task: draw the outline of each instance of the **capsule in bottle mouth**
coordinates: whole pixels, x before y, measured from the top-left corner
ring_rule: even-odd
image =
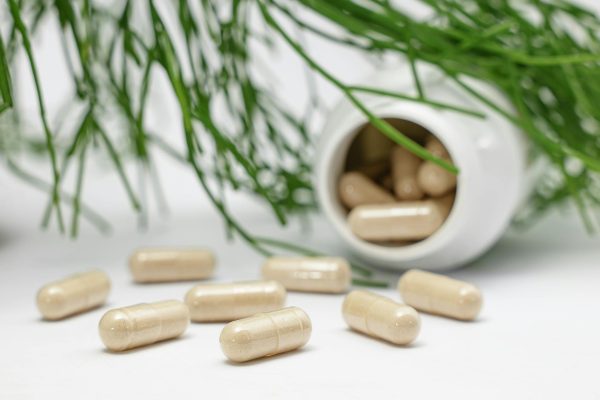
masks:
[[[405,148],[394,143],[368,123],[359,129],[352,141],[347,152],[342,173],[338,178],[338,198],[342,209],[346,211],[347,226],[351,233],[360,240],[386,248],[398,248],[410,246],[432,237],[442,228],[449,216],[454,205],[457,186],[457,176],[432,162],[423,160]],[[407,120],[392,118],[384,119],[405,135],[424,147],[434,156],[452,164],[452,157],[442,142],[432,133],[420,125]]]

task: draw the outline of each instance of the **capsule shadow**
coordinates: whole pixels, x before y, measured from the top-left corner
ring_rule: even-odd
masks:
[[[132,279],[129,281],[134,285],[140,287],[153,287],[165,285],[178,285],[176,284],[182,285],[186,284],[193,285],[189,287],[191,288],[196,285],[204,283],[218,283],[219,281],[214,277],[210,277],[212,278],[202,279],[176,280],[174,281],[157,281],[139,282]]]
[[[235,320],[219,321],[198,321],[190,320],[190,326],[200,326],[204,325],[211,326],[223,326],[223,327],[227,324],[236,320],[238,319],[233,319]],[[237,318],[239,319],[246,318],[244,317],[240,317],[242,318]]]
[[[310,351],[314,350],[309,346],[287,352],[270,356],[268,356],[244,362],[236,362],[226,359],[223,362],[228,365],[239,367],[251,366],[268,362],[275,360],[282,359],[303,353],[311,352]]]
[[[427,317],[425,318],[430,318],[430,317],[435,319],[448,321],[451,322],[455,322],[465,324],[477,324],[489,322],[489,320],[485,317],[477,317],[476,319],[472,320],[466,320],[454,318],[442,315],[436,314],[427,313],[420,311],[419,310],[420,315]]]
[[[138,352],[149,351],[152,349],[160,348],[169,344],[176,342],[188,340],[190,337],[184,334],[184,335],[174,338],[161,341],[130,349],[122,351],[112,351],[104,347],[100,352],[111,355],[118,355],[116,356],[122,355],[133,354]]]
[[[42,316],[35,319],[37,322],[48,323],[54,323],[65,322],[71,320],[77,320],[81,317],[85,315],[100,311],[104,309],[109,310],[113,304],[110,303],[106,303],[87,310],[82,311],[63,317],[59,319],[47,319]]]
[[[289,294],[306,296],[307,297],[314,297],[321,296],[330,298],[333,297],[341,297],[347,295],[350,290],[347,292],[325,292],[309,291],[305,291],[286,289],[289,296]]]
[[[354,329],[348,327],[348,328],[344,329],[345,332],[349,332],[352,334],[358,335],[368,339],[373,340],[385,345],[389,346],[390,348],[403,349],[414,349],[419,348],[425,346],[418,338],[413,342],[404,345],[400,344],[396,344],[374,336],[369,335]]]

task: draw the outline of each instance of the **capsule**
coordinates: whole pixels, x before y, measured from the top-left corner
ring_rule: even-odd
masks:
[[[278,281],[288,290],[297,291],[329,293],[341,293],[347,291],[351,283],[351,270],[349,264],[345,259],[338,257],[271,257],[263,264],[262,271],[263,278]]]
[[[465,282],[453,279],[438,274],[412,269],[403,274],[398,284],[398,289],[404,301],[408,304],[420,311],[444,316],[462,320],[474,320],[480,312],[482,305],[482,295],[479,289],[473,285]]]
[[[362,239],[372,241],[403,241],[420,240],[428,237],[436,231],[443,223],[447,215],[446,207],[442,207],[439,203],[433,200],[402,202],[386,205],[367,205],[357,207],[350,212],[348,218],[348,223],[351,230],[356,236]]]
[[[451,192],[441,197],[433,199],[433,200],[438,206],[445,217],[446,219],[449,214],[454,204],[455,196],[455,192]]]
[[[386,297],[362,290],[355,290],[348,294],[345,299],[342,308],[343,317],[347,324],[352,328],[367,335],[385,340],[395,344],[404,345],[408,344],[414,341],[418,335],[420,330],[420,318],[417,312],[411,307],[403,304],[397,303]]]
[[[397,146],[392,150],[391,159],[393,183],[393,189],[397,198],[401,200],[418,200],[422,198],[424,194],[417,182],[417,172],[422,161],[419,157],[402,147]]]
[[[369,124],[362,131],[357,140],[360,150],[362,163],[365,164],[388,159],[390,150],[393,143],[387,136],[382,133],[374,126]]]
[[[99,324],[99,333],[102,341],[108,350],[118,352],[142,346],[177,337],[184,333],[189,324],[190,318],[188,308],[184,303],[174,300],[169,300],[153,303],[139,304],[111,310],[104,314]]]
[[[429,136],[426,142],[425,148],[432,154],[437,157],[441,158],[445,158],[449,159],[450,157],[448,152],[443,144],[437,138],[433,136]]]
[[[426,193],[431,196],[436,197],[442,196],[456,187],[457,181],[457,176],[438,165],[428,161],[423,163],[419,168],[417,176],[417,181],[420,188]]]
[[[142,283],[165,282],[207,279],[213,275],[215,266],[215,260],[212,252],[208,250],[198,249],[183,249],[154,248],[150,249],[139,249],[132,254],[129,260],[129,266],[135,282]]]
[[[393,203],[395,200],[393,196],[380,187],[367,177],[361,173],[357,172],[349,172],[342,175],[338,185],[340,201],[348,208],[351,209],[357,206],[367,204],[376,204]]]
[[[275,355],[297,349],[305,345],[310,338],[312,329],[311,320],[303,310],[297,307],[290,307],[284,309],[267,313],[263,313],[228,323],[221,332],[220,342],[223,353],[231,360],[235,362],[243,362],[267,356]]]
[[[278,282],[272,281],[258,281],[223,284],[200,284],[189,290],[185,297],[185,301],[189,308],[192,322],[204,322],[231,321],[253,315],[262,312],[267,312],[280,309],[284,306],[286,297],[286,289]]]
[[[63,280],[50,283],[41,288],[38,292],[37,297],[37,307],[44,318],[48,320],[56,320],[95,308],[105,303],[110,289],[110,282],[108,277],[103,271],[91,271],[89,272],[73,275]]]

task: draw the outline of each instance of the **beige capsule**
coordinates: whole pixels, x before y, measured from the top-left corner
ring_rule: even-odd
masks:
[[[462,320],[472,320],[476,318],[482,308],[482,295],[479,289],[471,284],[433,273],[413,269],[404,273],[398,283],[398,289],[402,297],[403,301],[420,311],[445,316]]]
[[[152,248],[147,249],[139,249],[132,254],[129,260],[129,266],[134,279],[138,283],[165,282],[207,279],[213,275],[215,267],[215,258],[211,251],[203,249]]]
[[[197,322],[204,322],[231,321],[253,315],[262,312],[267,312],[280,309],[285,305],[286,289],[278,281],[263,281],[240,282],[234,283],[204,284],[198,285],[188,291],[185,297],[185,303],[189,306],[191,320]]]
[[[344,319],[349,326],[354,329],[365,334],[385,340],[395,344],[404,345],[408,344],[414,341],[420,332],[420,318],[417,312],[412,307],[403,304],[397,303],[386,297],[362,290],[355,290],[348,294],[345,299],[342,307],[342,311]]]
[[[46,285],[39,290],[37,296],[37,307],[44,318],[48,320],[56,320],[95,308],[105,303],[110,289],[110,281],[107,275],[101,271],[91,271],[84,273],[76,274],[60,281],[53,282]]]
[[[338,187],[340,200],[347,208],[351,209],[357,206],[367,204],[378,204],[393,203],[395,200],[393,196],[360,172],[349,172],[342,175],[339,181]]]
[[[299,291],[329,293],[341,293],[347,291],[351,283],[351,269],[349,264],[345,259],[338,257],[271,257],[263,264],[262,271],[263,278],[270,279],[280,282],[286,289],[294,291]]]
[[[449,154],[444,145],[437,138],[433,136],[429,136],[426,142],[425,148],[436,157],[448,159],[450,158]]]
[[[456,195],[455,192],[451,192],[441,197],[433,199],[432,201],[433,201],[437,204],[445,218],[447,218],[451,211],[453,207]]]
[[[357,138],[357,144],[360,149],[362,163],[365,164],[388,159],[390,150],[393,143],[386,135],[380,132],[377,128],[372,125],[368,124]]]
[[[189,325],[190,318],[188,308],[184,303],[174,300],[168,300],[159,302],[139,304],[111,310],[104,314],[99,324],[99,333],[102,341],[109,350],[117,352],[142,346],[177,337],[183,334]]]
[[[243,362],[267,356],[275,355],[297,349],[305,345],[310,339],[312,328],[310,317],[299,307],[290,307],[284,309],[267,313],[263,313],[228,323],[221,332],[220,342],[223,353],[231,360],[237,362]]]
[[[456,175],[431,162],[423,162],[417,173],[417,180],[420,188],[430,196],[437,197],[444,195],[456,187],[457,179]],[[435,156],[445,160],[451,162],[450,156],[444,145],[435,136],[429,136],[426,143],[426,149]]]
[[[436,197],[442,196],[446,194],[456,187],[457,181],[457,176],[453,173],[448,171],[440,166],[429,161],[428,161],[421,164],[417,174],[417,181],[420,188],[426,193],[431,196]]]
[[[357,207],[350,212],[348,218],[348,223],[351,230],[356,236],[362,239],[372,241],[403,241],[420,240],[428,237],[436,231],[443,223],[447,215],[448,209],[437,201],[431,200],[404,202],[382,205],[367,205]]]
[[[393,189],[397,198],[401,200],[418,200],[422,198],[424,194],[417,182],[417,172],[423,160],[401,146],[397,146],[392,150],[391,159],[393,182]]]

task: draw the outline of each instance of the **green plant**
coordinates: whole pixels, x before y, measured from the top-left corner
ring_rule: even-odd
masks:
[[[268,90],[254,68],[253,46],[273,47],[275,41],[282,41],[303,60],[309,69],[339,90],[384,134],[416,154],[456,173],[455,167],[438,158],[370,112],[356,95],[366,92],[420,102],[436,107],[486,117],[473,111],[429,100],[422,88],[416,61],[432,64],[489,108],[515,123],[531,140],[539,156],[546,158],[551,166],[519,220],[524,223],[569,200],[575,203],[588,230],[594,227],[593,211],[600,200],[600,109],[595,105],[600,103],[600,18],[591,11],[562,0],[415,0],[413,5],[428,8],[429,18],[415,18],[407,8],[385,0],[243,0],[221,1],[199,0],[120,2],[7,0],[5,23],[9,27],[4,43],[0,42],[0,111],[8,115],[14,104],[9,66],[18,50],[26,54],[36,88],[45,142],[42,150],[49,156],[52,173],[49,204],[43,219],[46,226],[54,215],[60,230],[66,231],[62,177],[71,168],[76,168],[76,186],[68,200],[72,205],[70,233],[76,235],[80,216],[91,215],[81,199],[86,159],[89,149],[103,149],[111,159],[135,211],[144,212],[123,168],[123,157],[132,156],[151,174],[154,168],[150,148],[160,149],[190,167],[229,229],[263,254],[271,254],[271,248],[290,248],[289,244],[255,236],[235,219],[226,207],[226,188],[254,193],[269,204],[279,221],[285,225],[290,215],[307,213],[315,209],[310,181],[312,148],[311,117],[320,104],[314,92],[306,114],[299,117],[290,112],[279,94]],[[373,55],[393,55],[411,64],[417,96],[348,85],[322,66],[303,44],[302,35],[311,35]],[[45,17],[58,21],[78,107],[82,110],[77,128],[56,138],[56,128],[49,124],[30,39]],[[186,152],[180,152],[144,124],[148,94],[157,74],[165,75],[179,107]],[[499,88],[511,102],[515,111],[503,109],[475,90],[466,78],[481,79]],[[125,127],[120,134],[126,147],[116,145],[103,123],[105,114],[115,115]],[[32,182],[36,179],[18,168],[10,156],[15,149],[0,142],[0,151],[10,167]],[[218,103],[228,111],[225,125],[213,111]],[[294,246],[293,251],[311,252]],[[13,118],[20,112],[13,108]]]

